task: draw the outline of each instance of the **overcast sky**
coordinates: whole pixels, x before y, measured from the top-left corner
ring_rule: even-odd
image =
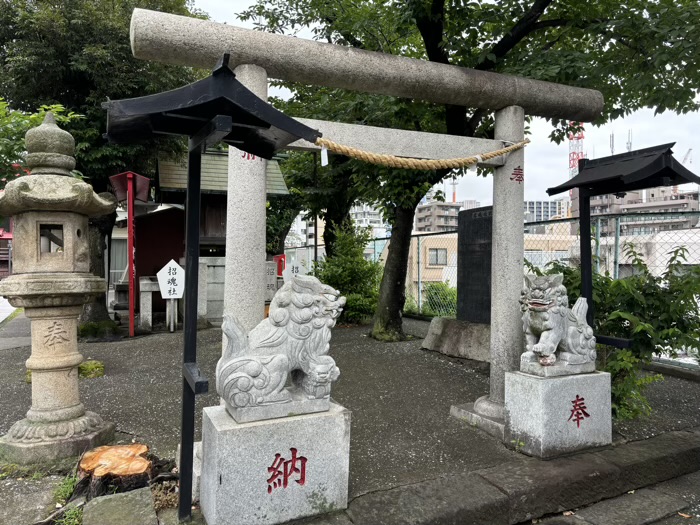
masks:
[[[610,135],[614,134],[615,153],[625,152],[629,129],[632,130],[632,149],[640,149],[661,144],[675,142],[674,152],[677,159],[682,160],[690,148],[694,150],[685,166],[700,175],[700,135],[697,131],[700,120],[700,113],[680,115],[668,112],[657,116],[653,116],[653,110],[642,110],[600,127],[588,126],[585,131],[584,151],[590,159],[610,155]],[[546,189],[560,184],[568,178],[568,142],[557,145],[549,141],[550,125],[542,119],[535,119],[530,126],[530,139],[532,143],[527,146],[525,154],[525,199],[530,200],[547,199]],[[252,24],[239,21],[236,15],[252,4],[254,0],[195,0],[196,6],[208,13],[212,20],[250,28]],[[486,205],[492,204],[492,177],[485,178],[470,174],[460,179],[457,190],[457,200],[475,199]],[[452,193],[452,186],[445,186],[450,198]],[[302,33],[298,36],[311,37]]]

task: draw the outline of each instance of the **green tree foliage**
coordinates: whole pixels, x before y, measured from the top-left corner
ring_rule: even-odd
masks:
[[[632,244],[625,245],[625,256],[632,262],[635,273],[630,277],[616,280],[607,275],[593,273],[593,300],[595,307],[594,329],[596,333],[632,339],[631,349],[617,349],[599,346],[602,368],[612,374],[612,397],[614,414],[621,419],[633,418],[650,412],[650,407],[644,395],[644,388],[657,377],[641,374],[641,366],[650,361],[654,353],[667,352],[672,354],[679,348],[697,348],[700,337],[700,309],[697,299],[700,294],[700,267],[686,264],[688,250],[684,247],[677,247],[669,253],[669,260],[663,273],[658,276],[652,274],[643,258]],[[546,273],[562,273],[571,305],[579,296],[581,278],[580,269],[554,262]]]
[[[192,15],[186,0],[0,0],[0,94],[14,110],[30,112],[38,106],[60,104],[69,112],[81,113],[85,118],[71,121],[65,128],[75,136],[77,146],[76,157],[78,170],[88,176],[98,192],[106,189],[107,177],[128,169],[148,175],[153,174],[155,155],[154,144],[125,146],[109,145],[102,136],[106,129],[106,113],[100,105],[109,98],[117,99],[141,96],[179,87],[196,79],[197,73],[190,69],[137,60],[132,56],[129,37],[130,19],[134,6],[185,15]],[[174,154],[183,148],[178,142],[168,141],[162,147]]]
[[[388,0],[259,0],[242,15],[257,22],[262,30],[291,34],[306,26],[311,27],[317,39],[337,44],[483,70],[512,74],[601,90],[607,102],[599,124],[643,107],[680,112],[697,110],[696,94],[700,74],[695,66],[700,56],[700,36],[694,21],[700,19],[700,4],[695,0],[647,0],[580,2],[569,0],[504,0],[497,2],[458,0],[410,0],[395,2]],[[366,167],[351,162],[344,175],[355,189],[345,195],[380,203],[393,227],[373,335],[389,339],[402,337],[400,311],[405,301],[403,293],[413,211],[426,189],[452,174],[445,172],[404,172]],[[493,126],[489,111],[454,106],[436,107],[417,101],[344,92],[328,88],[287,85],[295,94],[284,110],[299,116],[470,136],[488,136]],[[552,140],[561,141],[566,135],[568,122],[553,121]],[[329,200],[324,208],[329,209],[338,202]]]
[[[342,315],[344,320],[351,322],[362,322],[371,317],[375,310],[378,296],[378,288],[382,270],[381,264],[377,261],[371,261],[364,258],[364,250],[371,238],[369,230],[356,230],[351,221],[347,221],[340,226],[336,227],[335,253],[318,262],[314,269],[314,275],[324,283],[337,289],[346,297],[347,301]]]
[[[36,112],[30,113],[11,109],[6,101],[0,97],[0,190],[5,187],[6,183],[28,173],[25,158],[26,154],[24,142],[26,131],[41,124],[47,112],[53,113],[59,125],[66,126],[83,116],[71,112],[67,112],[62,105],[41,106]]]

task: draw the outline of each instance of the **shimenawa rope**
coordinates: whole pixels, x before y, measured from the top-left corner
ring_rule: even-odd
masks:
[[[434,160],[398,157],[393,155],[377,154],[342,145],[325,138],[320,137],[314,141],[316,145],[330,151],[373,164],[395,168],[423,170],[454,169],[473,165],[523,148],[531,141],[527,139],[498,150],[465,158],[439,159]]]

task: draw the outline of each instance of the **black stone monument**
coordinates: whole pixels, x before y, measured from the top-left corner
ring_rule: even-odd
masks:
[[[457,276],[457,319],[474,323],[490,324],[491,297],[491,265],[492,243],[492,206],[460,211],[458,217],[458,253]]]

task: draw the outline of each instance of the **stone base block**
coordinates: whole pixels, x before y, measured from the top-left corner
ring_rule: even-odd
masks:
[[[504,440],[504,432],[505,424],[504,420],[498,417],[486,415],[481,413],[474,408],[477,403],[467,403],[460,405],[453,405],[450,410],[450,415],[465,420],[470,424],[497,438],[502,441]]]
[[[241,424],[234,421],[223,406],[205,408],[203,416],[202,469],[200,505],[208,525],[257,525],[282,523],[299,518],[347,508],[349,466],[350,412],[341,406],[331,402],[330,410],[326,412]]]
[[[202,441],[195,441],[193,448],[192,485],[192,502],[198,502],[199,500],[201,476],[202,454]],[[178,445],[176,455],[176,465],[179,471],[180,467],[180,445]]]
[[[422,348],[451,356],[469,359],[486,363],[490,362],[490,325],[475,323],[453,319],[435,317],[431,321],[428,332],[422,344]]]
[[[273,403],[256,406],[240,407],[235,407],[226,402],[225,403],[226,408],[230,415],[239,423],[245,423],[270,419],[281,418],[297,415],[328,411],[331,405],[329,397],[318,399],[308,399],[302,388],[292,386],[287,389],[291,396],[291,400],[284,403]]]
[[[61,439],[28,443],[7,440],[7,436],[0,437],[0,459],[9,463],[30,464],[48,462],[60,459],[79,456],[86,451],[96,447],[111,443],[114,439],[115,424],[106,422],[103,427],[90,433]]]
[[[517,372],[507,372],[505,378],[505,443],[529,455],[541,458],[550,458],[573,452],[611,444],[612,440],[610,374],[602,372],[554,377],[543,377]]]

